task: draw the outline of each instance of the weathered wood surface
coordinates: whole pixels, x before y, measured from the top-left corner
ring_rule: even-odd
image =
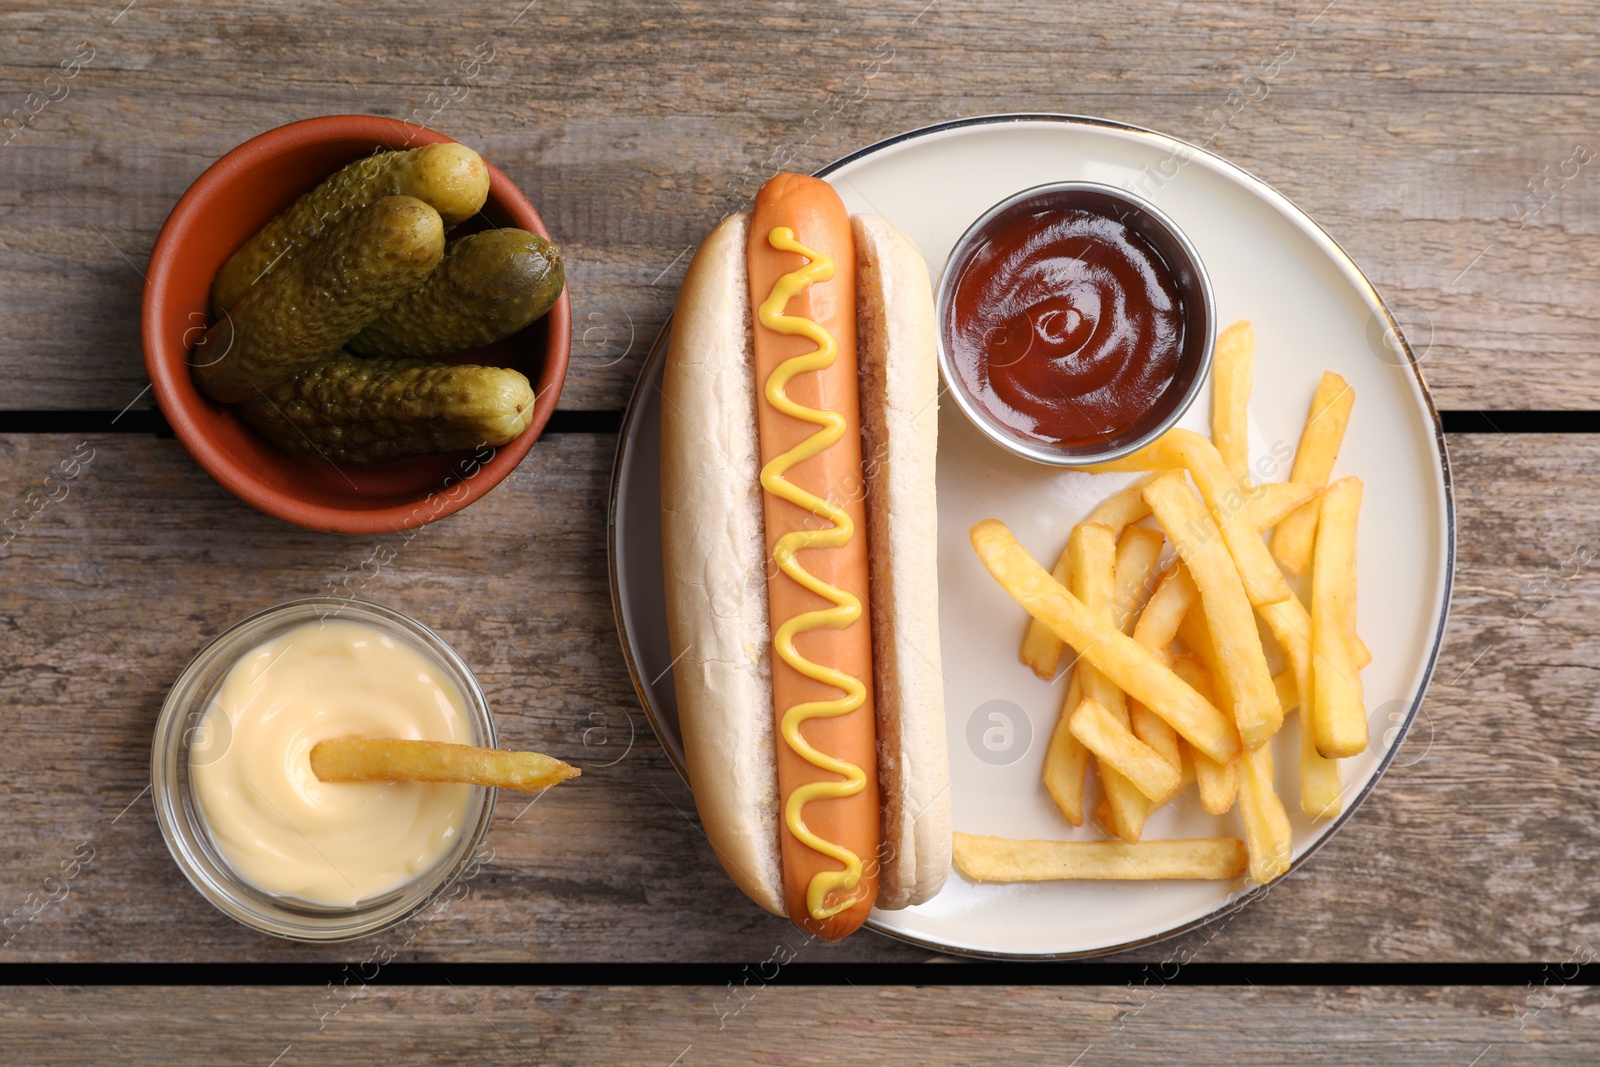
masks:
[[[0,1011],[9,1060],[44,1065],[96,1062],[314,1065],[379,1062],[548,1065],[633,1064],[660,1067],[730,1065],[1042,1063],[1141,1067],[1169,1063],[1197,1067],[1298,1064],[1357,1065],[1403,1063],[1426,1067],[1592,1065],[1599,994],[1571,986],[1545,996],[1546,1008],[1532,1012],[1526,989],[1168,988],[1153,994],[1123,988],[784,988],[780,981],[750,997],[735,1015],[726,989],[384,987],[380,984],[358,992],[340,1009],[326,990],[210,988],[187,990],[44,988],[9,991]]]
[[[253,134],[308,115],[360,112],[416,119],[478,147],[528,193],[569,253],[576,342],[563,408],[617,411],[669,306],[692,244],[779,165],[809,170],[889,134],[945,119],[1009,110],[1100,115],[1200,141],[1280,188],[1342,242],[1400,313],[1442,408],[1600,408],[1600,320],[1592,6],[1572,0],[1443,6],[1420,0],[1050,5],[913,0],[859,6],[477,0],[448,3],[205,5],[189,0],[0,3],[0,411],[149,408],[137,329],[142,269],[170,206],[214,158]],[[145,790],[150,730],[167,686],[205,638],[265,603],[340,586],[411,612],[437,628],[479,672],[508,744],[540,747],[583,764],[585,776],[528,808],[502,803],[489,841],[496,852],[460,903],[384,945],[402,960],[762,960],[783,944],[810,960],[921,960],[927,953],[868,933],[824,951],[748,905],[716,870],[686,792],[637,709],[612,629],[602,536],[612,436],[552,436],[488,499],[400,544],[392,565],[362,573],[380,540],[314,535],[261,516],[220,491],[169,439],[101,434],[81,475],[0,551],[0,913],[10,914],[88,843],[95,851],[67,892],[0,948],[0,960],[344,961],[361,955],[258,938],[206,906],[166,856]],[[1557,984],[1541,989],[766,989],[741,1010],[724,989],[391,989],[376,983],[343,1007],[312,989],[9,989],[0,1004],[7,1062],[438,1062],[823,1063],[855,1058],[929,1064],[1029,1058],[1065,1063],[1592,1063],[1600,1008],[1591,990]],[[1461,513],[1461,569],[1445,652],[1415,734],[1364,809],[1301,871],[1229,921],[1122,958],[1145,960],[1582,960],[1600,945],[1593,872],[1600,866],[1600,726],[1593,695],[1600,442],[1584,438],[1461,438],[1451,442]],[[80,448],[78,435],[0,435],[0,503],[7,512]],[[1295,56],[1260,98],[1210,132],[1230,93],[1286,44]],[[485,42],[496,56],[460,99],[437,111],[429,97]],[[70,81],[48,81],[88,45],[94,55]]]
[[[1284,190],[1343,243],[1408,322],[1442,407],[1600,407],[1600,380],[1589,367],[1600,336],[1600,183],[1595,182],[1593,7],[1576,0],[1438,6],[1429,0],[1297,0],[1277,3],[1039,4],[910,0],[754,8],[744,3],[472,0],[428,7],[388,0],[351,6],[284,0],[258,7],[161,0],[0,3],[0,116],[19,113],[27,128],[0,130],[0,381],[0,408],[121,410],[145,388],[137,329],[141,271],[166,213],[191,181],[220,154],[255,133],[307,115],[358,112],[416,118],[480,148],[527,191],[569,253],[577,345],[562,404],[573,409],[619,409],[649,341],[668,312],[688,247],[780,164],[810,169],[882,137],[935,121],[1002,111],[1062,111],[1104,116],[1199,140]],[[1229,116],[1228,94],[1288,45],[1294,57],[1249,105]],[[486,44],[495,56],[455,102],[437,105],[460,61]],[[87,42],[93,58],[68,82],[47,82]]]
[[[95,450],[64,498],[40,511],[0,553],[0,680],[7,738],[0,755],[0,911],[15,909],[86,840],[95,853],[64,899],[47,907],[0,952],[4,960],[347,961],[353,948],[295,946],[255,935],[210,908],[185,881],[165,851],[146,790],[151,729],[167,688],[199,645],[235,620],[280,599],[339,588],[395,606],[437,629],[479,673],[509,746],[531,746],[580,763],[585,775],[533,805],[502,798],[490,839],[495,858],[468,884],[469,897],[383,945],[400,959],[753,961],[771,958],[780,944],[810,960],[920,960],[928,953],[869,933],[832,948],[803,945],[790,926],[752,907],[721,874],[694,820],[692,800],[637,709],[613,629],[603,539],[605,489],[615,437],[595,434],[553,434],[538,444],[511,478],[470,509],[422,529],[412,541],[316,535],[262,516],[219,490],[172,441],[134,434],[82,438],[40,434],[0,437],[0,500],[17,500],[65,458]],[[1127,957],[1146,961],[1572,960],[1600,945],[1593,872],[1600,867],[1600,829],[1592,785],[1600,774],[1600,725],[1592,699],[1597,621],[1594,529],[1600,516],[1600,440],[1588,437],[1463,436],[1452,441],[1460,508],[1460,567],[1450,627],[1429,699],[1395,766],[1359,813],[1302,869],[1234,918]],[[391,565],[361,568],[384,540],[396,551]]]

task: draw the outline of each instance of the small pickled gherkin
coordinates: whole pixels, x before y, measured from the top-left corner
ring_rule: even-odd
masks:
[[[235,408],[241,419],[281,448],[342,463],[373,465],[421,454],[448,452],[506,444],[525,431],[532,421],[535,394],[526,377],[511,369],[470,365],[449,365],[425,360],[361,357],[341,352]]]
[[[348,216],[390,195],[413,196],[437,210],[447,228],[474,216],[485,204],[489,183],[488,168],[474,150],[449,141],[405,151],[386,151],[360,159],[342,168],[285,209],[230,256],[213,280],[211,295],[213,314],[218,316]]]
[[[444,250],[443,224],[436,209],[410,196],[385,197],[349,216],[296,257],[273,272],[209,330],[190,358],[196,384],[211,399],[231,403],[247,400],[337,352],[395,302],[421,284],[439,262]]]
[[[560,248],[548,240],[518,228],[504,228],[468,235],[448,244],[439,266],[419,288],[395,304],[348,344],[349,350],[364,354],[422,358],[448,354],[486,345],[520,331],[551,309],[565,286]]]

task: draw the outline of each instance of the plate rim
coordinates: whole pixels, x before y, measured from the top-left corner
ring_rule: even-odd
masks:
[[[878,934],[937,953],[984,960],[1055,961],[1092,958],[1154,945],[1231,916],[1278,886],[1290,873],[1300,870],[1364,803],[1388,770],[1405,740],[1431,685],[1448,624],[1453,593],[1457,542],[1457,524],[1453,480],[1447,442],[1438,410],[1414,352],[1388,305],[1356,262],[1315,219],[1269,183],[1206,148],[1157,131],[1111,119],[1055,112],[1007,112],[947,120],[894,134],[842,156],[813,173],[822,179],[854,162],[900,144],[954,130],[991,125],[1033,122],[1095,128],[1136,135],[1173,149],[1182,148],[1223,171],[1263,199],[1332,260],[1346,278],[1357,282],[1369,307],[1377,310],[1398,342],[1432,428],[1444,501],[1444,576],[1439,619],[1421,675],[1421,684],[1391,745],[1360,792],[1284,873],[1265,885],[1253,885],[1197,918],[1151,936],[1089,949],[1066,952],[1022,953],[953,946],[885,927],[875,914],[865,924]],[[620,426],[609,489],[606,535],[608,577],[619,642],[637,699],[659,742],[663,733],[635,660],[621,601],[617,554],[617,510],[626,446],[642,405],[642,394],[670,335],[673,315],[669,312],[643,361]],[[688,786],[688,775],[675,750],[664,742],[660,747]]]

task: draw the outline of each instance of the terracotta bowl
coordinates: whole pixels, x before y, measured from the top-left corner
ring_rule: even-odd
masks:
[[[340,167],[382,148],[412,147],[450,140],[438,133],[394,119],[346,114],[298,121],[261,134],[229,152],[204,172],[178,201],[161,230],[150,259],[142,306],[142,334],[147,368],[159,406],[178,438],[202,468],[233,494],[262,511],[301,526],[330,532],[369,534],[407,529],[452,514],[485,494],[514,469],[538,437],[556,407],[570,355],[571,310],[567,291],[547,315],[511,338],[449,359],[514,368],[526,375],[537,392],[532,425],[514,441],[495,450],[411,458],[378,467],[357,467],[283,452],[238,421],[229,407],[205,398],[193,384],[188,360],[194,343],[209,323],[208,294],[213,277],[227,257],[271,218]],[[478,217],[450,232],[451,239],[484,228],[515,226],[549,238],[538,212],[501,172],[491,165],[488,201]]]

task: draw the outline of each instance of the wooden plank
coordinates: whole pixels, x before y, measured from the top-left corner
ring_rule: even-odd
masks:
[[[568,250],[575,312],[575,358],[562,403],[572,409],[620,409],[650,341],[668,312],[691,245],[780,165],[807,170],[883,137],[933,121],[1001,111],[1054,110],[1100,115],[1200,140],[1284,190],[1341,241],[1402,313],[1443,407],[1600,407],[1600,379],[1588,372],[1588,356],[1600,342],[1600,254],[1590,237],[1600,198],[1584,97],[1596,90],[1587,51],[1593,13],[1577,0],[1442,11],[1424,0],[1368,5],[1182,3],[1166,0],[1130,20],[1121,5],[1099,0],[1063,9],[1011,0],[979,7],[903,0],[888,5],[785,8],[752,16],[747,5],[726,3],[523,5],[476,0],[430,11],[390,0],[350,9],[286,0],[261,10],[210,10],[177,29],[160,7],[137,3],[120,13],[82,2],[0,12],[0,116],[20,110],[26,127],[0,129],[0,313],[8,327],[0,343],[3,407],[120,410],[145,388],[137,326],[142,269],[163,219],[183,190],[215,158],[250,135],[309,114],[359,112],[418,118],[480,148],[528,192]],[[495,55],[460,98],[441,107],[429,98],[481,44]],[[68,83],[45,83],[86,41],[94,56]],[[1269,83],[1245,82],[1287,47],[1294,56]]]
[[[185,882],[162,846],[146,789],[151,729],[169,684],[203,642],[244,615],[288,597],[342,589],[408,612],[440,632],[480,674],[508,746],[533,747],[581,764],[585,775],[537,803],[502,800],[490,839],[495,854],[459,902],[387,944],[403,960],[765,960],[781,947],[802,960],[919,960],[928,953],[866,933],[831,949],[806,944],[789,925],[754,908],[722,877],[694,819],[692,800],[637,709],[614,633],[604,551],[605,491],[615,439],[608,435],[554,434],[539,443],[512,477],[474,506],[405,540],[313,534],[262,516],[220,491],[173,442],[140,435],[0,437],[0,503],[25,509],[29,488],[56,496],[0,547],[0,676],[10,714],[0,760],[0,914],[10,914],[87,841],[95,858],[2,952],[11,960],[346,960],[352,948],[287,945],[252,935],[211,909]],[[1596,621],[1593,530],[1600,519],[1600,442],[1588,437],[1467,436],[1453,440],[1462,545],[1454,608],[1435,683],[1413,734],[1380,787],[1337,837],[1268,896],[1230,919],[1128,957],[1158,964],[1192,960],[1567,960],[1600,940],[1591,884],[1600,856],[1592,783],[1600,774],[1591,702]],[[78,476],[51,489],[42,479],[76,458]],[[389,566],[369,564],[383,543],[396,553]]]
[[[33,988],[8,990],[0,1012],[13,1058],[38,1065],[102,1062],[169,1063],[339,1064],[381,1062],[398,1054],[405,1062],[698,1065],[886,1063],[930,1065],[1013,1062],[1144,1067],[1160,1063],[1229,1067],[1242,1063],[1412,1063],[1422,1067],[1468,1067],[1473,1064],[1588,1065],[1600,1049],[1591,1020],[1600,998],[1592,988],[1566,987],[1546,996],[1549,1006],[1529,1017],[1527,989],[1289,988],[971,988],[785,987],[781,976],[747,994],[742,1002],[726,989],[385,987],[382,981],[344,993],[312,988]]]

